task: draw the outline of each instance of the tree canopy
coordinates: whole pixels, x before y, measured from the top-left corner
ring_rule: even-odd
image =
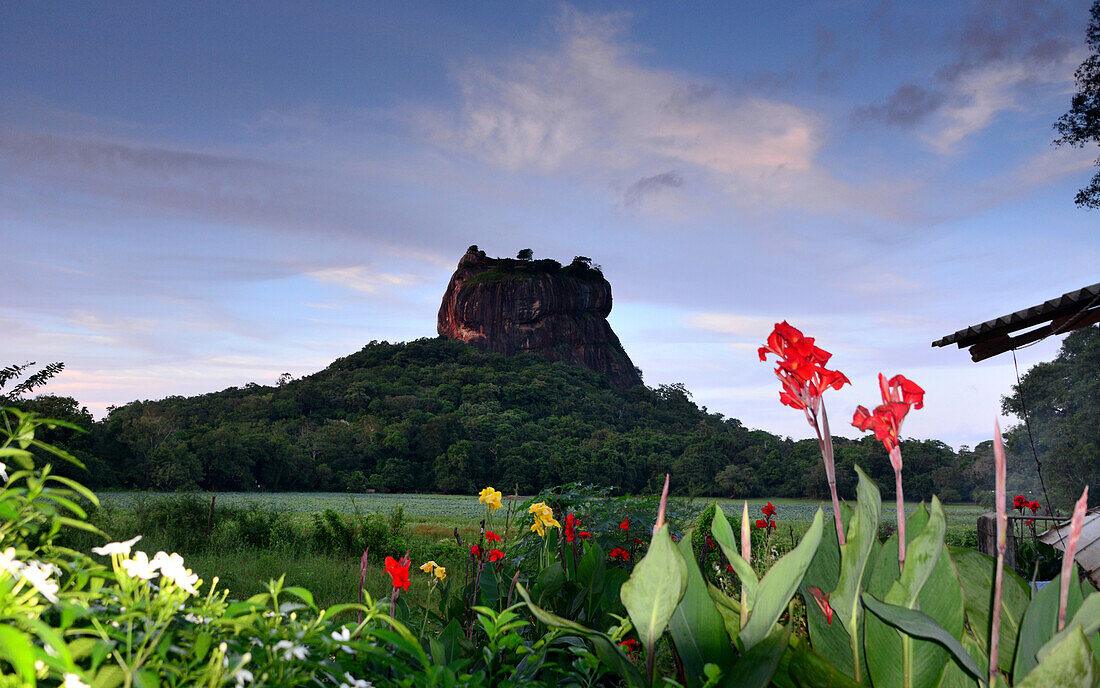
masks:
[[[1090,20],[1087,30],[1087,43],[1091,53],[1075,72],[1077,92],[1072,97],[1070,110],[1061,116],[1054,126],[1059,135],[1054,143],[1082,148],[1091,142],[1100,145],[1100,0],[1095,0],[1090,11]],[[1076,205],[1091,208],[1100,208],[1100,172],[1097,172],[1088,185],[1079,191],[1075,198]]]

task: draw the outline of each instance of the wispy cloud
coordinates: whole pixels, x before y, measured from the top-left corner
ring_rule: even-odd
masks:
[[[380,294],[392,288],[413,286],[419,281],[413,274],[393,274],[377,271],[369,266],[355,266],[344,268],[332,268],[310,272],[308,276],[318,281],[337,285],[355,291],[375,295]]]

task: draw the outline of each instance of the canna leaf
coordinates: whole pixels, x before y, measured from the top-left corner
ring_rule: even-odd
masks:
[[[647,657],[652,657],[657,643],[685,592],[687,585],[687,565],[672,541],[666,524],[657,529],[652,538],[647,553],[636,565],[629,578],[621,587],[620,597],[637,632],[646,647]]]
[[[823,526],[823,514],[819,508],[806,534],[798,545],[775,563],[760,582],[749,618],[739,635],[739,643],[745,653],[769,635],[799,586],[821,541]]]
[[[712,531],[715,540],[731,565],[745,589],[747,611],[751,611],[759,582],[751,565],[737,552],[736,539],[728,520],[720,506],[716,505],[714,518],[712,522]]]
[[[708,592],[707,585],[697,565],[691,542],[691,537],[685,536],[677,546],[686,565],[687,583],[685,591],[668,624],[678,654],[684,665],[688,686],[699,686],[705,681],[704,668],[707,663],[714,664],[726,674],[734,656],[730,638],[725,629],[723,618]]]
[[[1013,678],[1016,682],[1031,672],[1039,662],[1037,656],[1039,649],[1056,634],[1060,580],[1060,575],[1038,591],[1027,607],[1021,623],[1012,673]],[[1071,618],[1075,615],[1082,603],[1082,593],[1079,585],[1070,585],[1067,612]]]
[[[996,559],[976,551],[963,548],[950,548],[949,553],[956,567],[958,580],[963,592],[967,624],[975,635],[982,652],[988,656],[994,578]],[[1012,570],[1003,570],[998,662],[999,668],[1007,674],[1012,671],[1020,626],[1031,597],[1027,583]]]
[[[1093,664],[1089,644],[1079,624],[1072,624],[1069,632],[1023,680],[1015,684],[1015,688],[1073,688],[1092,686],[1094,677]],[[1071,589],[1078,586],[1070,585]]]

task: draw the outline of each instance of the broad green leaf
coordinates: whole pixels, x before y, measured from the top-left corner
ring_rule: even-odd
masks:
[[[860,680],[859,670],[866,661],[860,657],[861,651],[860,639],[862,615],[860,597],[871,551],[876,540],[881,508],[881,496],[875,484],[859,467],[855,466],[858,477],[857,495],[858,501],[856,509],[848,524],[845,546],[841,547],[840,566],[836,588],[831,595],[830,602],[838,620],[844,627],[848,635],[851,664],[854,679]]]
[[[798,545],[774,564],[760,582],[756,594],[754,604],[747,622],[740,632],[738,642],[746,652],[770,634],[774,626],[797,590],[821,541],[823,526],[823,514],[819,508],[809,528]]]
[[[1038,663],[1037,654],[1040,648],[1056,634],[1059,597],[1060,574],[1038,591],[1024,613],[1020,628],[1012,673],[1013,680],[1018,681],[1029,673]],[[1075,615],[1082,603],[1082,594],[1079,585],[1070,585],[1067,603],[1067,619]],[[1000,647],[1006,647],[1003,642]]]
[[[777,668],[789,644],[792,628],[775,627],[770,634],[757,643],[740,657],[731,670],[718,684],[718,688],[765,688],[770,685]]]
[[[1063,630],[1058,633],[1039,649],[1036,656],[1040,662],[1070,633],[1075,625],[1081,628],[1086,637],[1095,633],[1100,629],[1100,595],[1095,593],[1086,598]]]
[[[647,553],[635,566],[629,578],[621,587],[620,597],[636,630],[646,647],[648,653],[652,654],[656,645],[685,591],[687,584],[687,565],[672,541],[666,524],[657,530],[652,537]]]
[[[726,631],[732,642],[736,641],[740,631],[740,603],[727,595],[720,589],[708,582],[707,591],[722,619]]]
[[[919,610],[958,642],[964,636],[963,601],[955,570],[943,547],[946,520],[939,499],[933,498],[930,512],[922,505],[907,521],[907,555],[904,569],[884,596],[873,589],[881,590],[882,578],[872,587],[871,594],[887,603],[911,610]],[[948,651],[938,643],[901,633],[874,617],[868,617],[865,624],[865,643],[871,677],[876,686],[886,687],[929,688],[939,684],[948,662]],[[882,557],[896,553],[897,538],[895,534],[883,549]],[[897,563],[879,562],[883,571],[897,571]],[[876,574],[882,575],[876,566]]]
[[[732,662],[734,654],[730,639],[725,629],[723,619],[707,589],[707,585],[696,563],[690,536],[684,536],[678,545],[680,553],[686,564],[687,583],[685,591],[668,624],[677,652],[682,660],[689,687],[703,683],[704,666],[709,663],[714,664],[725,673]]]
[[[984,673],[980,680],[971,677],[955,662],[950,662],[946,668],[939,688],[982,688],[987,677]],[[989,664],[988,657],[981,648],[977,641],[971,633],[964,633],[961,642],[964,648],[978,666],[987,669]]]
[[[806,643],[802,643],[794,650],[788,670],[790,676],[800,688],[860,688],[860,684],[854,681],[831,664]]]
[[[646,688],[646,680],[625,654],[604,634],[553,614],[542,609],[532,601],[530,595],[523,584],[517,584],[516,589],[535,618],[548,627],[566,631],[580,636],[592,642],[594,650],[601,662],[627,680],[628,684],[640,688]]]
[[[0,626],[0,656],[7,660],[16,670],[26,684],[33,687],[35,683],[34,655],[33,650],[34,645],[31,637],[7,624]]]
[[[122,668],[114,664],[108,664],[101,667],[95,676],[91,684],[91,688],[115,688],[124,682],[126,675]]]
[[[715,513],[712,525],[712,532],[717,543],[744,587],[748,610],[751,612],[758,585],[758,580],[752,566],[740,556],[737,545],[737,540],[727,519],[720,506],[715,505]]]
[[[961,668],[977,679],[985,678],[985,673],[966,650],[962,643],[931,618],[919,611],[881,602],[868,593],[863,593],[862,598],[866,608],[887,624],[908,635],[936,642],[949,652]]]
[[[1071,630],[1023,680],[1016,683],[1016,688],[1074,688],[1092,686],[1094,677],[1093,663],[1089,645],[1079,625],[1074,624]]]
[[[982,652],[988,657],[994,580],[996,565],[995,558],[964,548],[950,548],[949,552],[957,570],[958,579],[963,592],[967,622],[971,630],[975,634]],[[1008,675],[1012,671],[1020,626],[1031,597],[1027,583],[1013,571],[1007,569],[1003,570],[998,663],[1000,669]]]
[[[312,593],[308,590],[301,587],[290,586],[283,589],[283,592],[297,597],[304,602],[311,608],[316,609],[316,605]]]

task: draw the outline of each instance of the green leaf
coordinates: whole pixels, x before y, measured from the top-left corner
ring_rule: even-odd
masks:
[[[1092,658],[1088,642],[1080,626],[1075,623],[1069,632],[1023,680],[1015,684],[1016,688],[1074,688],[1092,686],[1094,677]]]
[[[732,642],[736,641],[740,631],[740,603],[727,595],[720,589],[708,582],[707,591],[717,610],[721,616],[727,633]]]
[[[737,540],[727,519],[720,506],[715,505],[715,514],[712,523],[712,532],[716,542],[730,563],[745,589],[746,605],[751,612],[758,585],[758,580],[752,566],[739,555],[737,544]]]
[[[785,628],[776,626],[771,633],[743,654],[719,683],[717,688],[765,688],[770,685],[780,662],[789,645],[792,628],[789,626]]]
[[[9,662],[27,685],[36,686],[35,677],[33,645],[32,639],[24,633],[6,624],[0,626],[0,656]]]
[[[866,661],[860,657],[860,641],[862,613],[859,596],[864,586],[864,578],[872,548],[876,541],[881,508],[881,496],[875,484],[859,467],[855,466],[858,477],[857,495],[858,499],[856,510],[849,522],[844,546],[840,548],[841,552],[840,566],[836,589],[831,593],[830,604],[847,632],[854,677],[859,680],[859,669]]]
[[[770,634],[774,626],[797,590],[821,541],[823,526],[823,513],[819,508],[809,528],[798,545],[774,564],[759,584],[749,618],[739,635],[739,643],[746,652]]]
[[[833,666],[806,643],[802,643],[794,650],[788,670],[790,676],[799,688],[860,688],[861,684],[857,683]]]
[[[994,578],[996,569],[996,560],[992,557],[966,548],[950,548],[949,552],[957,570],[957,576],[963,592],[967,623],[976,636],[981,650],[988,658],[990,637]],[[1027,583],[1011,569],[1004,569],[1002,579],[1002,596],[1001,601],[998,664],[1000,669],[1007,674],[1011,673],[1014,665],[1019,630],[1031,597]]]
[[[936,642],[949,652],[961,668],[977,679],[984,679],[985,674],[959,641],[930,617],[919,611],[879,601],[868,593],[863,593],[862,600],[866,608],[887,624],[908,635]]]
[[[578,635],[590,641],[601,662],[627,681],[629,685],[641,688],[646,688],[647,682],[637,668],[610,638],[604,634],[553,614],[541,608],[532,601],[529,593],[523,584],[517,584],[516,589],[535,618],[546,626]]]
[[[690,536],[685,535],[677,545],[687,568],[687,583],[685,591],[668,624],[677,651],[683,663],[689,687],[702,685],[705,665],[714,664],[725,673],[732,662],[734,654],[730,639],[725,629],[723,617],[708,592],[707,585],[696,563]]]
[[[1037,654],[1040,648],[1056,634],[1060,583],[1060,574],[1038,591],[1025,611],[1021,622],[1012,673],[1012,677],[1016,682],[1029,673],[1038,663]],[[1070,585],[1067,603],[1067,618],[1072,618],[1082,603],[1082,594],[1079,585]],[[1000,647],[1006,647],[1003,642]]]
[[[1037,657],[1040,662],[1068,635],[1072,632],[1072,628],[1075,624],[1081,628],[1086,637],[1100,630],[1100,593],[1095,593],[1086,598],[1063,630],[1057,634],[1041,647],[1037,653]]]
[[[307,604],[311,608],[316,609],[316,605],[312,593],[308,590],[301,587],[291,586],[283,589],[283,592],[295,596]]]
[[[91,688],[115,688],[123,683],[126,677],[125,672],[118,666],[113,664],[102,666],[96,674],[91,684]]]
[[[646,647],[648,653],[652,654],[659,638],[662,634],[686,589],[687,583],[687,565],[672,541],[666,524],[657,530],[652,537],[647,553],[635,566],[629,578],[621,587],[620,597],[636,630]]]
[[[964,636],[963,601],[955,570],[942,545],[946,522],[942,505],[933,497],[930,514],[922,505],[907,521],[907,529],[910,533],[904,570],[885,595],[878,592],[878,599],[909,610],[919,610],[958,641]],[[898,632],[874,616],[865,621],[865,642],[868,664],[874,685],[884,687],[928,688],[938,685],[944,673],[949,653],[941,644]],[[883,555],[894,552],[896,537],[883,550]],[[891,567],[882,562],[875,570],[897,570],[896,564]]]

